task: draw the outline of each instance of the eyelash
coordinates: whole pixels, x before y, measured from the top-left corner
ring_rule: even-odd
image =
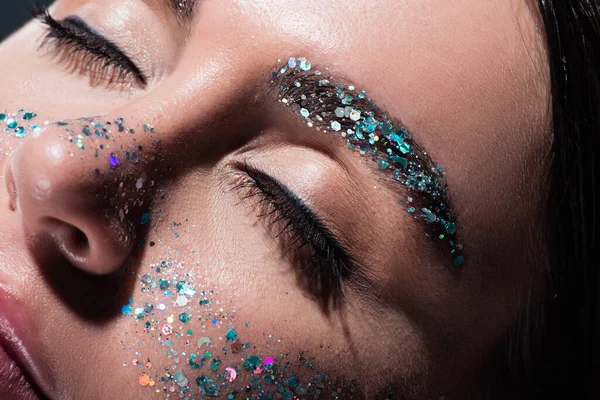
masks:
[[[136,80],[144,86],[146,85],[146,79],[139,69],[111,43],[82,30],[76,29],[73,25],[54,19],[46,9],[37,15],[38,20],[45,25],[47,32],[43,37],[40,48],[46,50],[65,64],[70,72],[89,76],[91,86],[97,86],[103,84],[108,88],[120,87],[124,89],[130,87]]]
[[[326,307],[330,306],[337,307],[345,300],[342,283],[349,278],[354,271],[352,261],[348,253],[338,242],[318,216],[306,206],[304,202],[279,181],[265,173],[245,163],[237,166],[243,173],[241,180],[233,189],[242,191],[242,199],[257,199],[255,205],[259,211],[258,217],[266,221],[267,227],[281,243],[283,249],[289,255],[299,275],[301,284]]]

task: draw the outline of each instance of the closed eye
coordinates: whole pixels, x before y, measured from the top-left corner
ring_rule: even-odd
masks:
[[[37,18],[47,27],[47,32],[43,38],[40,49],[45,49],[65,64],[69,71],[83,75],[88,75],[92,86],[103,84],[110,88],[116,86],[126,86],[136,83],[142,86],[147,85],[147,78],[137,65],[115,44],[91,28],[80,17],[72,16],[60,21],[53,18],[47,11],[43,11]]]
[[[254,167],[245,163],[237,166],[244,175],[234,188],[241,191],[242,198],[252,200],[258,211],[258,217],[265,221],[269,229],[278,240],[297,271],[301,285],[325,307],[338,307],[344,298],[343,283],[356,273],[350,256],[321,218],[298,196],[277,179]]]

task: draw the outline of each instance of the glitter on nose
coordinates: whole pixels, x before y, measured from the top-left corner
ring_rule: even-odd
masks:
[[[109,157],[109,162],[112,168],[113,167],[117,167],[119,164],[119,160],[117,156],[113,154],[112,153]]]
[[[0,130],[4,131],[4,133],[9,133],[19,138],[23,138],[30,132],[34,132],[39,129],[38,125],[29,125],[31,120],[38,116],[33,112],[21,109],[18,113],[12,113],[4,112],[0,113]]]

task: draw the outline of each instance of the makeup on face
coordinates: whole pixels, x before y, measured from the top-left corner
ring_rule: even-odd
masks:
[[[436,238],[441,241],[445,239],[456,266],[462,263],[462,246],[455,244],[456,231],[454,214],[450,206],[442,168],[433,162],[412,137],[408,130],[383,115],[367,96],[353,87],[334,84],[332,78],[312,68],[308,60],[291,58],[285,67],[279,67],[273,74],[272,88],[277,91],[279,100],[304,119],[310,127],[339,135],[344,138],[349,149],[370,158],[379,170],[402,184],[409,194],[399,203],[404,206],[406,213],[433,232],[440,232]],[[262,353],[251,354],[246,352],[250,345],[242,343],[245,329],[241,329],[233,314],[201,311],[197,306],[208,307],[217,300],[206,296],[206,289],[199,292],[204,296],[195,307],[189,307],[197,293],[187,282],[156,277],[148,274],[141,277],[147,293],[159,293],[172,299],[174,305],[170,306],[164,301],[155,306],[147,303],[136,307],[129,304],[123,306],[122,314],[143,321],[147,333],[158,338],[158,343],[169,348],[172,357],[182,353],[175,349],[175,342],[182,343],[181,337],[192,336],[186,342],[196,343],[195,332],[191,324],[200,323],[202,331],[196,345],[201,349],[211,349],[220,340],[226,343],[219,349],[194,351],[193,347],[185,352],[187,366],[193,373],[209,366],[217,375],[198,375],[194,386],[190,386],[190,374],[173,365],[166,376],[166,391],[190,394],[216,395],[225,392],[235,397],[238,393],[233,388],[236,380],[251,377],[249,393],[266,394],[274,390],[284,394],[284,398],[312,394],[316,387],[326,391],[330,383],[324,379],[328,374],[316,373],[308,384],[299,383],[296,373],[284,372],[292,363],[282,354],[273,356]],[[239,185],[243,188],[253,187],[291,223],[307,220],[295,207],[302,207],[292,201],[296,196],[280,182],[249,165],[242,165],[249,178]],[[144,386],[153,386],[157,384],[149,375],[142,373],[139,383]],[[230,363],[234,354],[243,354],[241,364]],[[174,266],[169,262],[165,267],[155,271],[162,275]],[[169,308],[187,306],[185,313],[177,310],[169,315]],[[165,313],[167,319],[157,319],[156,310]],[[178,340],[170,340],[177,331],[180,335]],[[217,339],[210,331],[221,331]],[[244,327],[252,326],[249,320]]]
[[[425,234],[445,248],[456,267],[464,262],[463,246],[457,242],[456,221],[442,167],[435,163],[400,122],[389,117],[369,99],[364,91],[360,92],[352,85],[339,84],[324,70],[315,69],[306,58],[291,57],[272,72],[272,87],[280,101],[306,120],[307,125],[326,132],[333,132],[346,139],[347,147],[369,157],[386,176],[398,183],[406,190],[406,194],[397,202],[405,207],[407,213],[425,227]],[[56,21],[47,12],[39,18],[50,28],[43,43],[51,43],[56,53],[72,47],[72,53],[83,52],[84,56],[92,57],[95,61],[101,60],[101,70],[108,68],[119,77],[132,75],[145,85],[146,79],[142,72],[127,56],[108,40],[100,36],[81,19],[70,17],[62,21]],[[177,5],[187,10],[193,10],[193,6],[187,3]],[[118,160],[113,157],[110,165],[115,167]],[[85,68],[93,69],[94,65]]]
[[[285,337],[285,325],[273,327],[273,332],[264,333],[265,343],[250,342],[247,337],[256,337],[256,329],[251,327],[251,321],[237,320],[235,308],[218,298],[217,290],[196,287],[195,277],[190,273],[188,264],[176,258],[173,251],[154,238],[156,233],[151,206],[136,223],[150,227],[148,237],[135,238],[139,246],[161,250],[165,255],[160,262],[150,264],[148,269],[138,272],[126,265],[114,272],[123,278],[132,274],[138,275],[140,289],[120,307],[120,311],[115,317],[132,319],[131,325],[138,334],[135,338],[126,333],[121,342],[127,354],[122,366],[137,370],[136,386],[172,397],[194,399],[223,395],[233,399],[242,396],[261,398],[272,393],[280,393],[286,399],[301,396],[314,396],[320,393],[351,393],[354,389],[354,382],[331,380],[327,372],[317,369],[316,354],[307,349],[290,353]],[[67,155],[81,160],[87,158],[97,159],[99,168],[89,171],[90,177],[100,175],[122,183],[115,187],[117,199],[127,187],[143,192],[149,183],[141,177],[137,179],[124,179],[122,172],[143,162],[144,152],[135,142],[140,135],[159,135],[151,124],[130,126],[123,118],[110,119],[99,117],[87,117],[74,120],[43,123],[52,130],[41,134],[58,135],[59,140],[69,142]],[[275,179],[246,165],[247,179],[240,189],[248,190],[248,182],[276,207],[282,207],[280,214],[293,221],[296,230],[305,229],[312,231],[305,238],[317,251],[343,261],[347,256],[332,237],[314,214],[293,194]],[[311,271],[325,275],[327,269],[317,262]],[[341,285],[342,276],[337,277],[326,285]],[[17,114],[8,114],[12,119]]]
[[[406,127],[390,118],[368,98],[365,92],[360,92],[352,85],[337,84],[332,76],[327,73],[327,69],[322,70],[313,68],[311,62],[305,58],[290,57],[287,62],[278,66],[272,73],[272,90],[276,91],[280,102],[290,108],[307,122],[308,126],[324,132],[334,133],[344,138],[349,149],[369,157],[381,172],[398,183],[406,190],[406,194],[399,202],[413,218],[426,227],[426,234],[434,240],[445,244],[455,266],[460,266],[463,262],[463,246],[457,243],[456,220],[449,196],[443,168],[432,160],[427,153],[414,139]]]
[[[0,130],[15,137],[22,138],[26,136],[30,132],[36,132],[40,130],[40,126],[33,121],[38,115],[34,112],[22,109],[15,113],[0,112]]]
[[[186,267],[176,260],[166,258],[162,261],[152,265],[152,270],[140,277],[142,299],[155,299],[155,302],[131,298],[121,309],[122,317],[133,319],[138,337],[123,338],[123,350],[132,356],[122,364],[128,370],[132,368],[138,371],[137,384],[149,390],[165,394],[167,398],[203,399],[207,396],[232,399],[243,398],[263,399],[277,393],[284,399],[335,395],[340,396],[353,394],[356,384],[352,380],[338,381],[329,376],[327,372],[319,369],[316,352],[308,350],[289,351],[284,323],[258,336],[252,322],[240,320],[235,310],[213,290],[195,288],[194,277],[184,272]],[[248,341],[248,337],[264,337],[262,341]]]
[[[283,394],[283,398],[313,394],[317,391],[333,390],[339,383],[329,381],[328,373],[314,370],[315,360],[306,351],[296,358],[284,353],[285,343],[275,336],[268,352],[254,350],[254,345],[244,340],[245,331],[250,332],[251,321],[242,322],[235,319],[235,310],[230,311],[220,306],[215,289],[196,289],[193,277],[189,275],[184,265],[166,258],[140,275],[141,293],[136,293],[121,307],[119,318],[132,318],[137,330],[148,336],[140,342],[123,342],[124,349],[135,352],[124,365],[139,369],[137,384],[154,391],[180,397],[196,398],[225,394],[234,398],[243,392],[265,395],[274,391]],[[456,221],[451,207],[443,171],[416,142],[406,127],[386,116],[368,97],[353,86],[340,84],[323,69],[315,69],[306,58],[291,58],[271,73],[271,88],[278,100],[306,122],[310,128],[341,136],[349,149],[371,159],[377,170],[404,187],[407,193],[399,202],[408,215],[424,226],[429,237],[446,245],[455,265],[462,265],[462,246],[456,243]],[[322,279],[337,292],[341,292],[341,283],[350,272],[351,261],[346,251],[312,210],[279,181],[250,165],[244,165],[242,169],[248,177],[240,187],[256,191],[296,232],[312,232],[302,239],[302,244],[311,243],[314,255],[324,254],[329,257],[327,263],[319,262],[313,272],[323,273]],[[83,153],[106,159],[104,174],[116,173],[126,164],[136,164],[141,155],[136,146],[120,146],[118,150],[111,150],[110,145],[118,135],[134,135],[138,132],[155,134],[154,128],[149,124],[134,129],[127,126],[123,118],[105,121],[100,118],[84,118],[76,121],[54,122],[64,130],[64,137]],[[35,117],[35,113],[22,110],[18,113],[0,115],[0,122],[5,124],[5,132],[25,138],[28,128],[35,132],[39,127],[22,125]],[[168,362],[161,366],[158,373],[152,357],[157,352],[166,355]],[[151,211],[142,214],[138,224],[152,224]],[[150,237],[141,239],[141,245],[155,247],[156,242]],[[144,186],[144,179],[134,181],[138,190]],[[247,382],[246,389],[236,386],[241,382]],[[333,275],[324,275],[323,271],[335,271]],[[353,386],[343,388],[352,393]]]

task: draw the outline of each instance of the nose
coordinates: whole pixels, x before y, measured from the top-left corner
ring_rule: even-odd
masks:
[[[39,249],[39,243],[51,243],[52,251],[57,252],[74,266],[91,274],[106,275],[117,271],[131,255],[137,237],[148,219],[145,198],[148,192],[141,172],[144,168],[139,145],[133,129],[125,128],[123,121],[106,122],[104,118],[102,123],[88,120],[71,123],[59,123],[48,126],[42,132],[26,141],[11,156],[5,166],[5,179],[9,193],[10,207],[19,214],[33,252],[47,252],[49,249]]]

